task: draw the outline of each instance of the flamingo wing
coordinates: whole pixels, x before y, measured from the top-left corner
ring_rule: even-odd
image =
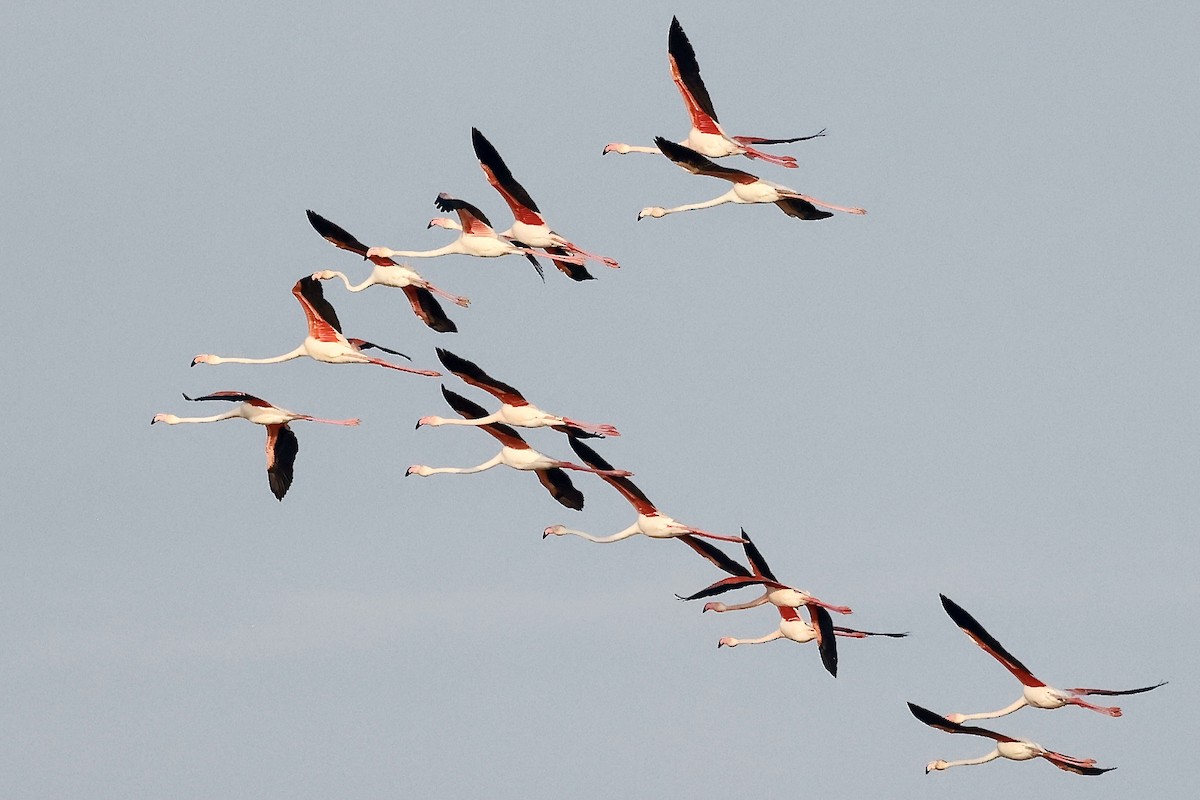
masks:
[[[409,285],[401,287],[407,298],[414,313],[430,328],[440,333],[449,332],[457,332],[457,326],[446,314],[439,302],[429,290],[421,287]]]
[[[502,423],[489,423],[478,427],[487,432],[499,441],[505,446],[515,449],[527,449],[531,448],[515,429]],[[485,409],[464,397],[447,389],[443,384],[442,393],[447,402],[458,414],[466,419],[479,419],[488,415]]]
[[[531,225],[544,225],[539,208],[525,189],[514,177],[496,149],[477,128],[472,127],[472,141],[474,150],[489,183],[501,194],[517,221]]]
[[[675,537],[689,546],[697,553],[718,568],[734,576],[750,577],[746,568],[734,560],[714,545],[690,534],[684,534],[680,536]]]
[[[293,466],[298,450],[298,440],[287,424],[267,425],[266,452],[268,480],[272,492],[277,499],[281,501],[293,482]]]
[[[459,356],[444,348],[436,348],[437,357],[447,369],[465,382],[482,389],[508,405],[517,406],[528,405],[528,402],[517,389],[490,376],[475,363]]]
[[[350,344],[360,351],[372,349],[378,349],[384,352],[404,358],[411,361],[409,356],[401,352],[358,338],[352,338],[347,340]]]
[[[1060,769],[1077,774],[1093,776],[1102,774],[1117,768],[1099,768],[1094,766],[1096,760],[1090,759],[1079,759],[1052,751],[1047,751],[1039,755]]]
[[[1074,694],[1081,695],[1099,695],[1108,696],[1129,695],[1147,692],[1164,685],[1168,682],[1160,682],[1160,683],[1150,686],[1133,689],[1123,690],[1113,690],[1089,688],[1074,688],[1067,690]]]
[[[341,325],[332,306],[324,297],[321,282],[307,275],[294,285],[292,292],[304,310],[309,330],[309,336],[320,341],[329,342],[347,341],[343,335]]]
[[[944,608],[953,621],[979,646],[995,658],[1025,686],[1037,687],[1046,685],[1034,676],[1022,663],[1008,652],[995,638],[990,635],[976,619],[957,604],[944,595],[939,595]]]
[[[710,176],[741,184],[756,183],[760,178],[744,171],[719,165],[689,147],[668,140],[658,135],[654,141],[663,154],[680,167],[694,174]]]
[[[183,396],[186,400],[194,401],[222,400],[226,401],[243,402],[257,407],[266,408],[272,408],[272,404],[262,399],[245,393],[233,391],[220,391],[194,398],[189,396],[184,393]]]
[[[599,476],[611,485],[627,499],[639,513],[645,516],[653,516],[659,513],[651,501],[642,493],[640,489],[626,477],[615,477],[607,475]],[[576,436],[572,436],[567,438],[571,447],[584,463],[595,469],[610,470],[615,469],[590,447],[584,444]]]
[[[436,208],[445,212],[455,211],[459,218],[462,229],[464,233],[477,235],[494,236],[495,232],[491,226],[490,222],[480,209],[471,204],[443,192],[439,194],[435,201]]]
[[[324,217],[311,210],[306,210],[307,217],[313,228],[325,239],[336,247],[365,257],[368,247],[347,231]],[[378,257],[374,261],[381,264],[396,264],[390,259]]]
[[[715,596],[747,586],[758,585],[768,586],[774,588],[787,588],[780,584],[775,584],[758,576],[746,575],[734,575],[715,582],[703,589],[689,596],[679,598],[685,600],[692,600]],[[739,563],[738,567],[744,570]]]
[[[741,530],[741,537],[745,540],[743,547],[749,562],[756,575],[762,576],[772,581],[778,581],[759,551],[743,528]]]
[[[812,605],[807,606],[812,622],[812,626],[816,634],[816,638],[821,659],[824,666],[833,677],[837,677],[838,657],[836,646],[836,634],[830,614],[823,607]]]
[[[792,143],[809,140],[816,138],[825,136],[825,130],[823,127],[818,133],[806,136],[787,138],[769,138],[753,136],[732,136],[733,140],[741,144],[761,144],[768,145]]]
[[[967,726],[951,722],[944,717],[914,703],[908,702],[907,704],[912,714],[920,721],[929,726],[949,733],[978,735],[986,737],[998,742],[1012,742],[1019,741],[1011,737],[997,733],[984,728],[973,726]]]
[[[559,503],[568,508],[575,510],[582,510],[584,503],[584,498],[582,494],[573,484],[565,471],[556,467],[535,471],[541,483]]]
[[[786,197],[774,202],[787,216],[811,221],[823,219],[833,216],[832,212],[820,209],[808,201],[798,198]]]
[[[668,47],[670,67],[672,78],[681,94],[694,128],[704,133],[720,135],[724,135],[720,125],[709,94],[701,77],[694,49],[677,19],[673,17],[669,30]]]
[[[555,266],[564,274],[571,279],[577,281],[593,280],[594,276],[581,264],[559,260],[555,260],[553,256],[565,256],[570,255],[570,251],[565,248],[557,246],[552,246],[543,248],[550,257]]]

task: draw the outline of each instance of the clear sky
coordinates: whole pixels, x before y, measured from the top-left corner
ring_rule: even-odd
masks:
[[[18,798],[783,797],[1187,797],[1197,712],[1198,394],[1198,10],[1194,3],[770,3],[735,9],[714,2],[560,3],[192,3],[175,8],[117,0],[102,4],[16,3],[0,23],[6,322],[0,570],[1,796]],[[759,637],[778,623],[769,607],[716,616],[674,599],[721,576],[681,543],[640,538],[608,546],[540,536],[554,522],[608,535],[633,522],[632,508],[598,479],[579,475],[585,510],[562,509],[525,473],[403,478],[409,463],[470,466],[497,452],[491,437],[466,428],[412,428],[418,416],[449,413],[435,379],[303,361],[271,366],[187,366],[197,352],[268,357],[294,348],[305,332],[290,286],[316,269],[367,270],[314,234],[303,213],[311,207],[372,244],[428,250],[452,238],[426,226],[439,191],[468,199],[506,228],[510,217],[471,152],[470,127],[482,129],[562,234],[623,264],[580,285],[549,269],[544,285],[520,258],[414,262],[429,279],[475,302],[449,311],[461,332],[437,335],[416,321],[399,291],[325,289],[349,333],[401,350],[431,369],[436,345],[472,359],[549,410],[619,427],[624,435],[596,445],[670,515],[711,531],[749,530],[781,579],[853,608],[856,627],[912,631],[908,640],[843,641],[838,679],[823,672],[815,648],[784,641],[717,651],[720,636]],[[800,159],[795,171],[738,158],[724,162],[870,214],[802,223],[767,207],[724,207],[635,222],[639,208],[706,200],[728,188],[649,155],[602,156],[605,142],[683,138],[688,122],[668,72],[665,38],[672,14],[680,15],[723,123],[731,133],[785,137],[829,129],[826,138],[777,148]],[[982,755],[988,742],[931,731],[909,716],[906,699],[942,712],[998,709],[1018,697],[1018,683],[957,630],[938,605],[939,591],[961,603],[1043,679],[1060,686],[1170,686],[1123,701],[1125,716],[1025,710],[989,726],[1119,770],[1095,779],[1010,761],[924,776],[927,760]],[[262,430],[244,423],[150,428],[153,413],[200,414],[179,395],[240,389],[314,416],[363,418],[360,429],[294,424],[301,448],[291,494],[276,503],[263,476]],[[532,430],[533,446],[565,459],[564,437]],[[490,407],[491,399],[449,375],[446,385]]]

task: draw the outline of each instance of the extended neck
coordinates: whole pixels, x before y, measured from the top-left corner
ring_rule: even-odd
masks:
[[[349,292],[360,292],[374,284],[374,277],[373,275],[362,283],[355,286],[351,284],[347,276],[341,272],[329,270],[325,274],[330,277],[339,277]]]
[[[630,537],[636,535],[641,532],[639,527],[635,524],[610,536],[604,537],[597,537],[585,532],[573,529],[564,528],[559,531],[559,535],[573,535],[595,543],[609,543],[619,541]]]
[[[955,721],[961,721],[981,719],[989,719],[1004,716],[1012,713],[1027,705],[1028,701],[1023,697],[1004,708],[996,711],[961,715],[954,715]]]
[[[250,358],[210,356],[208,360],[202,363],[216,364],[227,363],[258,364],[263,364],[278,363],[308,355],[303,345],[294,350],[276,357],[258,359]]]

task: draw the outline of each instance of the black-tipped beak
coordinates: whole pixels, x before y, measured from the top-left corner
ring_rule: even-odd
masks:
[[[150,425],[156,424],[157,420],[156,418],[152,418],[150,422]]]
[[[419,419],[418,421],[414,427],[414,430],[418,429],[421,427],[421,423]]]
[[[190,367],[194,367],[197,363],[197,361],[195,358],[191,361],[190,366]]]

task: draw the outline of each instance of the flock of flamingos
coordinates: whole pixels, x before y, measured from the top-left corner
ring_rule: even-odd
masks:
[[[546,527],[542,537],[572,535],[597,543],[611,543],[637,535],[682,541],[727,575],[682,600],[708,598],[747,587],[758,587],[759,597],[739,604],[706,603],[702,611],[725,612],[771,604],[781,617],[776,630],[755,639],[720,638],[718,648],[763,643],[783,638],[799,643],[815,642],[824,668],[837,676],[837,637],[904,637],[906,633],[878,633],[834,625],[830,612],[844,615],[852,612],[779,581],[748,534],[725,536],[695,528],[667,516],[621,471],[581,440],[620,435],[612,425],[589,423],[545,412],[528,401],[520,390],[489,375],[475,363],[441,347],[435,352],[444,369],[501,402],[493,413],[442,385],[442,396],[459,418],[423,416],[416,426],[468,425],[481,428],[502,444],[499,453],[474,467],[410,466],[405,475],[471,474],[503,465],[533,473],[559,504],[579,511],[585,501],[567,471],[595,473],[629,501],[638,515],[631,525],[609,536],[599,537],[561,525]],[[342,271],[324,270],[298,280],[292,290],[306,317],[309,334],[295,350],[270,358],[243,358],[198,354],[191,365],[231,363],[270,364],[306,356],[329,364],[368,364],[429,377],[441,377],[438,371],[408,367],[370,354],[371,350],[408,359],[400,352],[344,334],[337,314],[323,294],[322,282],[339,278],[351,293],[376,285],[402,289],[416,315],[435,332],[456,332],[438,297],[465,308],[470,300],[439,288],[394,258],[419,258],[458,254],[489,258],[511,255],[526,257],[541,274],[540,256],[547,258],[570,280],[592,280],[587,262],[618,268],[615,260],[591,253],[551,230],[535,203],[482,132],[472,129],[473,148],[489,183],[500,193],[515,218],[510,228],[498,234],[478,207],[444,193],[437,196],[436,207],[458,218],[435,217],[428,225],[460,232],[451,244],[425,252],[366,246],[339,226],[308,210],[309,223],[330,243],[373,263],[371,274],[356,286]],[[677,19],[671,21],[668,40],[670,72],[691,118],[691,130],[680,144],[657,136],[653,147],[611,142],[602,153],[647,153],[662,155],[689,172],[729,181],[731,189],[714,199],[670,208],[644,207],[637,219],[733,203],[772,203],[791,217],[815,221],[832,216],[832,211],[863,215],[864,209],[830,204],[738,169],[716,165],[711,159],[740,155],[785,168],[797,168],[795,157],[768,154],[757,147],[823,137],[824,131],[809,136],[780,139],[727,135],[718,121],[692,47]],[[1117,717],[1121,709],[1089,703],[1084,696],[1138,694],[1164,684],[1121,690],[1086,688],[1057,689],[1042,682],[963,608],[942,594],[941,604],[955,625],[1022,683],[1022,697],[995,712],[940,715],[912,703],[907,704],[916,719],[943,732],[991,738],[995,748],[981,757],[953,761],[933,760],[925,772],[984,763],[1000,757],[1017,761],[1043,758],[1058,768],[1083,775],[1099,775],[1112,769],[1097,767],[1095,760],[1064,755],[1028,740],[961,723],[971,720],[1003,717],[1027,705],[1045,710],[1073,706]],[[156,414],[150,423],[209,423],[238,417],[265,426],[267,473],[271,492],[281,501],[291,485],[298,443],[289,423],[300,420],[347,426],[359,424],[359,419],[325,419],[293,412],[242,392],[220,391],[186,400],[235,403],[232,409],[206,418]],[[559,460],[536,451],[515,428],[543,428],[562,432],[582,464]],[[748,564],[744,565],[713,544],[712,540],[741,544]]]

